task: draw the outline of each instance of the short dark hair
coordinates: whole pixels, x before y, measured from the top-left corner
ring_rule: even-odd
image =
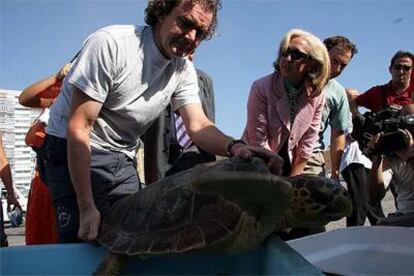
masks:
[[[407,51],[405,51],[399,50],[399,51],[395,53],[391,60],[390,64],[391,68],[394,64],[395,60],[403,57],[407,57],[411,59],[413,64],[414,62],[414,56],[411,52]]]
[[[333,37],[326,38],[324,41],[325,46],[326,46],[329,52],[333,47],[338,47],[341,49],[345,51],[350,51],[351,53],[351,57],[352,57],[359,52],[355,44],[353,43],[347,38],[343,36],[331,36]]]
[[[217,16],[218,12],[221,8],[221,0],[149,0],[147,7],[145,11],[145,23],[153,28],[166,16],[170,13],[173,9],[184,1],[190,1],[193,3],[197,3],[209,10],[213,12],[212,21],[207,31],[205,39],[211,39],[215,31],[218,24],[218,20]]]

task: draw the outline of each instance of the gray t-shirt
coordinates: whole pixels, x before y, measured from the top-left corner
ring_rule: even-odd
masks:
[[[323,151],[325,147],[323,140],[324,133],[326,130],[329,124],[331,128],[344,131],[345,132],[352,127],[352,122],[349,115],[350,113],[349,103],[348,102],[346,92],[343,86],[336,81],[335,79],[331,79],[324,88],[323,90],[326,100],[323,110],[322,115],[321,124],[321,128],[319,134],[319,138],[314,148],[314,152]]]
[[[151,27],[140,27],[129,25],[116,25],[101,29],[89,36],[85,42],[81,52],[64,81],[61,93],[51,108],[51,116],[46,132],[61,138],[67,138],[67,128],[70,111],[72,91],[72,85],[93,99],[103,104],[91,133],[91,145],[97,148],[124,152],[129,156],[133,157],[139,144],[139,138],[166,107],[171,103],[174,110],[190,103],[200,103],[198,92],[197,74],[193,65],[188,59],[175,57],[170,60],[165,58],[158,49],[155,44]]]
[[[393,175],[391,180],[394,184],[396,195],[396,202],[397,212],[406,214],[409,213],[414,213],[414,170],[402,160],[395,156],[385,156],[384,161],[384,167],[386,171],[384,171],[384,179],[387,172]],[[389,168],[391,170],[386,170]]]

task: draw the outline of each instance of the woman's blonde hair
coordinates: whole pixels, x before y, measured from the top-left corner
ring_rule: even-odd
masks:
[[[318,64],[314,68],[309,71],[307,75],[309,80],[312,84],[317,92],[317,96],[321,93],[323,88],[328,81],[330,77],[330,60],[328,52],[325,46],[321,40],[317,37],[311,33],[300,29],[292,29],[287,32],[282,39],[280,43],[277,59],[274,63],[275,70],[279,70],[279,61],[282,56],[287,50],[290,42],[293,38],[300,37],[307,41],[310,47],[309,57],[314,61]]]

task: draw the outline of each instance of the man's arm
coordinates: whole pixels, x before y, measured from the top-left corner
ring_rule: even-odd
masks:
[[[298,159],[295,159],[290,175],[290,176],[294,176],[302,174],[304,169],[307,162],[307,159],[304,159],[300,157],[296,158]]]
[[[91,160],[90,141],[90,135],[92,127],[103,104],[93,100],[85,94],[74,87],[72,102],[72,108],[68,126],[67,144],[68,164],[73,186],[76,194],[79,209],[80,223],[78,237],[83,240],[95,240],[98,234],[100,222],[100,214],[95,205],[93,197],[90,176],[90,164]]]
[[[36,108],[42,108],[49,107],[54,101],[59,91],[54,91],[60,89],[61,82],[70,70],[71,64],[69,63],[63,66],[59,71],[59,72],[37,82],[24,89],[22,93],[19,96],[19,103],[24,106]],[[53,91],[47,91],[51,89]]]
[[[384,183],[383,170],[383,156],[381,155],[377,155],[373,157],[372,162],[372,167],[369,179],[369,190],[368,188],[369,194],[369,202],[375,203],[379,203],[384,198],[386,191]]]
[[[357,102],[356,104],[356,99],[359,95],[360,94],[358,90],[350,88],[347,88],[346,91],[347,96],[350,110],[352,114],[352,118],[353,118],[359,114],[358,107]]]
[[[179,111],[180,115],[182,118],[189,136],[192,141],[204,150],[211,153],[223,156],[228,156],[226,149],[227,145],[234,139],[226,135],[219,130],[205,115],[200,104],[189,104],[180,108]],[[243,144],[237,144],[233,148],[234,151]]]
[[[372,163],[371,172],[369,177],[368,192],[369,198],[369,202],[378,203],[384,198],[386,191],[384,183],[383,169],[383,162],[384,156],[381,154],[377,154],[372,157]],[[374,150],[379,139],[381,134],[379,133],[372,137],[372,139],[368,142],[367,146],[370,150]]]
[[[15,196],[13,185],[12,176],[11,170],[4,149],[2,139],[2,134],[0,131],[0,177],[6,189],[7,193],[7,202],[8,206],[13,205],[15,209],[17,207],[21,209],[21,207],[18,201]]]
[[[332,128],[331,129],[331,144],[330,148],[331,168],[332,172],[331,177],[332,179],[339,180],[339,168],[342,156],[346,143],[346,136],[345,136],[343,131]]]
[[[187,104],[179,109],[179,113],[182,118],[190,138],[195,144],[204,150],[213,154],[224,156],[229,156],[227,149],[230,143],[234,139],[231,137],[226,135],[217,128],[205,115],[200,104]],[[267,160],[269,168],[273,173],[280,174],[283,162],[282,158],[276,154],[263,148],[256,147],[245,145],[241,143],[235,143],[230,150],[232,155],[239,156],[248,159],[253,156],[261,157]]]
[[[402,160],[407,162],[411,167],[414,162],[414,141],[413,136],[408,129],[400,129],[401,133],[402,131],[406,137],[408,144],[406,148],[400,151],[397,151],[396,153]]]

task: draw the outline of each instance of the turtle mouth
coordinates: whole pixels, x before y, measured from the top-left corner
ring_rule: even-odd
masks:
[[[351,203],[348,198],[344,198],[341,200],[337,200],[331,204],[327,205],[326,208],[321,215],[321,217],[322,217],[329,221],[333,221],[338,220],[344,217],[351,215],[352,210],[352,206]]]

